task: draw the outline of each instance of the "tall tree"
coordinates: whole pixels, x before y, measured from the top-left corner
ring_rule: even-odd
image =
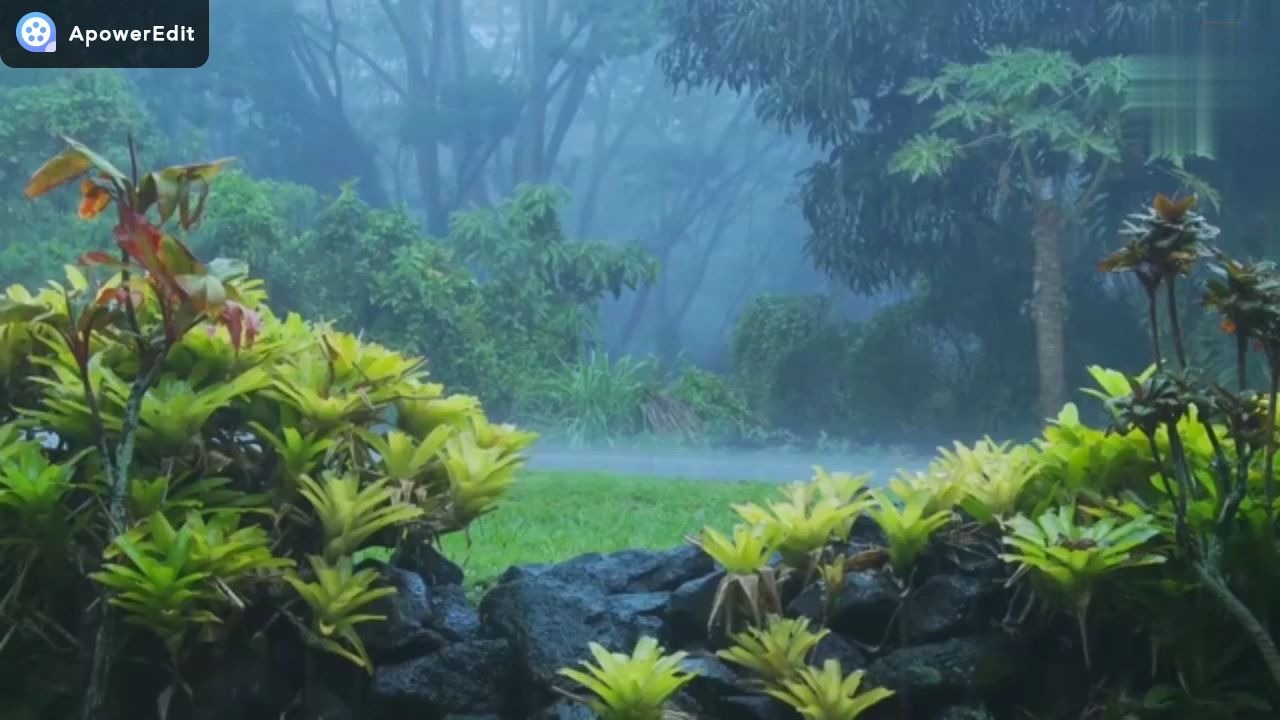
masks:
[[[378,56],[379,49],[348,43],[348,51],[377,64],[380,79],[393,89],[405,118],[401,138],[413,151],[416,178],[430,231],[443,234],[450,213],[472,199],[486,197],[485,182],[495,179],[500,193],[510,193],[519,183],[547,181],[579,112],[589,84],[606,61],[643,51],[652,41],[652,17],[646,8],[592,0],[502,0],[464,5],[460,0],[378,0],[387,28],[395,39],[399,57]]]
[[[357,122],[365,108],[360,102],[364,66],[349,67],[339,45],[356,27],[344,14],[344,3],[334,0],[283,0],[271,3],[252,0],[223,0],[211,5],[211,59],[198,71],[138,70],[129,72],[158,127],[174,139],[200,134],[212,151],[241,156],[255,174],[312,185],[326,192],[336,192],[346,181],[357,180],[363,197],[379,205],[387,199],[376,147]],[[271,28],[270,41],[263,33],[263,28]]]
[[[1130,66],[1119,58],[1099,59],[1082,66],[1060,51],[995,49],[986,61],[970,65],[948,64],[937,77],[910,81],[903,92],[921,102],[936,100],[944,103],[934,114],[932,128],[953,134],[945,136],[932,132],[915,137],[896,153],[891,163],[892,172],[909,174],[912,180],[945,174],[965,155],[978,155],[999,168],[992,216],[999,222],[1007,198],[1020,195],[1031,209],[1032,282],[1031,315],[1035,327],[1040,411],[1045,418],[1054,416],[1067,399],[1065,360],[1067,299],[1062,246],[1068,226],[1086,216],[1113,164],[1120,163],[1123,138],[1121,113],[1130,81]]]
[[[916,76],[932,76],[948,63],[982,63],[987,48],[1013,43],[1069,52],[1085,61],[1107,55],[1149,31],[1157,20],[1172,13],[1195,13],[1193,0],[1116,0],[1093,3],[1067,3],[1056,0],[788,0],[660,0],[671,35],[660,57],[665,74],[677,85],[755,92],[757,115],[786,129],[800,128],[827,156],[804,172],[799,197],[809,229],[808,251],[818,266],[859,293],[908,288],[925,296],[918,306],[931,324],[947,327],[983,353],[973,388],[1013,389],[1025,397],[1035,396],[1035,383],[1017,376],[1035,327],[1018,310],[1029,293],[1030,246],[1016,227],[1034,221],[1029,207],[1008,207],[1001,222],[989,213],[998,188],[996,173],[976,163],[935,183],[907,183],[886,173],[894,152],[933,123],[932,113],[896,90]],[[1081,283],[1081,305],[1102,306],[1106,299],[1087,272],[1067,276],[1068,283]],[[1096,362],[1108,345],[1083,333],[1078,347]]]

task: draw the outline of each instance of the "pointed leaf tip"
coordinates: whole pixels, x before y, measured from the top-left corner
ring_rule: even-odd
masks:
[[[78,149],[73,148],[65,151],[45,162],[30,178],[24,190],[24,194],[27,199],[33,199],[42,195],[81,176],[93,166],[90,158]]]

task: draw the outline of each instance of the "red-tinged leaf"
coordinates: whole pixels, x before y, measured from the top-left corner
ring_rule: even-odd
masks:
[[[31,176],[24,190],[25,198],[32,199],[41,196],[58,187],[79,178],[94,165],[89,157],[79,150],[73,148],[65,151],[47,161]]]
[[[214,318],[222,312],[227,300],[225,286],[216,278],[207,274],[199,275],[184,274],[175,276],[175,281],[182,289],[196,311],[207,315]]]
[[[129,211],[125,211],[120,224],[114,229],[118,245],[135,262],[149,272],[162,270],[158,254],[161,238],[160,231],[142,218]]]
[[[62,336],[79,369],[83,372],[87,370],[89,357],[89,349],[79,334],[69,327],[65,328],[59,328],[59,332]]]
[[[207,274],[203,265],[195,256],[186,245],[174,236],[161,232],[161,239],[158,250],[160,260],[167,272],[172,275],[202,275]]]
[[[109,318],[108,307],[98,304],[95,298],[95,302],[88,307],[82,309],[75,317],[76,328],[84,339],[86,347],[89,345],[88,341],[94,331],[104,326]]]
[[[185,291],[174,279],[175,273],[166,262],[167,258],[182,254],[171,249],[165,250],[166,238],[176,243],[135,211],[127,210],[122,213],[121,221],[115,229],[118,244],[131,259],[146,271],[149,281],[154,284],[160,297],[180,301],[186,297]],[[192,257],[190,263],[180,263],[189,266],[196,263]]]
[[[252,346],[262,331],[262,321],[259,313],[251,309],[246,308],[242,310],[245,320],[245,338],[247,346]]]
[[[174,275],[205,275],[203,266],[182,242],[151,224],[145,217],[134,211],[126,211],[116,229],[116,237],[121,248],[136,262],[167,285],[172,285]]]
[[[228,166],[235,161],[235,157],[224,157],[210,162],[185,165],[173,166],[163,169],[160,173],[166,177],[175,180],[182,178],[207,182],[223,171]]]
[[[120,286],[106,287],[101,289],[96,300],[97,305],[110,308],[115,307],[122,308],[131,302],[135,309],[140,308],[145,301],[145,294],[135,287],[132,291]]]
[[[119,299],[120,293],[115,291],[122,290],[122,288],[108,287],[104,287],[101,291],[97,291],[97,299],[93,301],[93,305],[107,306]]]
[[[81,255],[78,261],[79,265],[105,265],[117,267],[122,267],[126,264],[118,257],[103,251],[91,251]]]
[[[226,309],[220,321],[227,327],[229,335],[234,350],[237,354],[241,348],[244,330],[243,325],[243,313],[239,310],[239,306],[233,306]]]
[[[111,197],[108,190],[89,179],[85,178],[82,182],[81,190],[82,198],[78,213],[80,219],[91,219],[99,215],[111,202]]]
[[[218,321],[227,328],[234,350],[238,353],[242,347],[252,346],[261,330],[261,319],[257,313],[234,301],[228,301]]]
[[[158,206],[159,224],[163,225],[173,215],[178,203],[178,184],[176,180],[159,173],[154,172],[147,175],[142,179],[139,191],[138,204],[138,211],[144,213],[154,204]]]

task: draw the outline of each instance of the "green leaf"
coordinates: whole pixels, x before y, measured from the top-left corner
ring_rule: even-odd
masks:
[[[0,326],[9,324],[34,321],[52,311],[42,305],[34,302],[25,302],[4,297],[0,297]]]
[[[995,108],[992,104],[968,100],[962,100],[955,103],[945,106],[936,113],[932,126],[933,130],[958,121],[966,130],[973,131],[980,125],[990,122],[995,117]]]
[[[939,136],[934,134],[915,137],[893,155],[890,164],[890,172],[896,174],[908,174],[913,183],[923,177],[938,177],[945,173],[952,163],[962,152],[959,143],[952,139]]]

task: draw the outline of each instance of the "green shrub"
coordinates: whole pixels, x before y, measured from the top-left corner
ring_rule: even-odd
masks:
[[[416,220],[402,210],[372,208],[360,199],[352,185],[345,186],[336,198],[321,198],[303,186],[254,180],[232,173],[214,194],[220,202],[195,238],[196,246],[231,250],[264,278],[277,308],[359,329],[372,339],[425,357],[434,376],[460,390],[485,397],[490,408],[506,415],[531,384],[544,382],[546,369],[575,363],[595,330],[596,304],[604,297],[653,281],[657,266],[636,250],[598,242],[572,242],[565,237],[557,217],[565,195],[549,188],[522,185],[513,197],[495,207],[455,213],[447,238],[426,237]]]
[[[944,333],[929,321],[922,299],[916,298],[886,307],[850,331],[850,341],[839,366],[845,371],[837,395],[842,405],[848,432],[860,437],[888,437],[911,441],[919,440],[921,435],[935,436],[972,431],[974,419],[984,412],[966,396],[966,391],[974,380],[966,374],[965,358],[955,356],[954,349],[943,344]],[[999,388],[986,387],[983,395],[992,400]]]
[[[172,681],[162,698],[186,694],[184,672],[267,630],[276,614],[308,646],[370,668],[357,625],[380,620],[369,604],[392,590],[378,586],[378,572],[356,567],[353,557],[374,545],[411,553],[496,508],[534,435],[488,422],[474,397],[445,395],[443,386],[429,381],[420,361],[296,315],[279,318],[265,305],[265,294],[238,262],[198,260],[165,226],[194,227],[200,220],[208,187],[227,162],[164,168],[134,180],[78,142],[43,166],[28,182],[27,195],[33,198],[92,173],[81,187],[81,215],[114,212],[116,248],[86,254],[83,268],[66,268],[66,282],[33,293],[15,286],[0,298],[0,320],[7,360],[0,364],[0,615],[0,671],[7,680],[0,701],[17,689],[23,702],[48,699],[47,717],[68,717],[83,702],[87,717],[100,717],[118,687],[134,685],[110,677],[165,667]],[[68,696],[30,668],[56,663],[72,668],[91,655],[82,698]],[[138,664],[120,662],[124,642]],[[320,682],[311,663],[307,682]]]
[[[782,367],[823,330],[827,314],[827,300],[819,296],[788,296],[766,295],[757,298],[748,306],[739,319],[733,334],[731,348],[733,372],[738,377],[752,407],[770,417],[777,417],[783,409],[780,405],[779,396],[787,391],[787,383],[793,379],[781,375]]]
[[[971,369],[968,355],[958,356],[959,351],[929,319],[923,296],[885,307],[863,323],[841,322],[829,315],[826,299],[816,296],[762,296],[747,308],[735,329],[732,348],[734,374],[750,409],[772,426],[787,429],[810,438],[833,435],[874,442],[890,439],[911,444],[928,437],[971,429],[974,416],[990,410],[976,407],[979,402],[1003,407],[1002,387],[983,384]]]
[[[660,380],[655,363],[625,356],[612,361],[606,353],[593,352],[581,361],[562,364],[560,368],[543,373],[529,383],[518,407],[521,416],[537,426],[562,435],[574,446],[614,441],[639,435],[650,430],[645,414],[645,405],[660,388]]]
[[[709,371],[687,365],[682,369],[669,389],[669,393],[672,398],[684,404],[699,421],[701,437],[712,444],[739,444],[764,431],[766,422],[749,408],[745,394],[725,377]]]

